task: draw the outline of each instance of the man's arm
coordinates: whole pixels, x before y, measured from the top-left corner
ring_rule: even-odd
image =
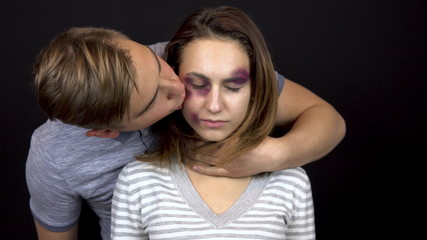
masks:
[[[35,221],[36,231],[37,229],[38,240],[77,240],[78,234],[78,225],[75,226],[71,229],[67,231],[63,232],[53,232],[48,230],[41,225],[39,224],[37,220],[33,220]]]
[[[194,170],[203,174],[236,177],[248,176],[262,172],[268,172],[301,166],[322,158],[337,146],[345,136],[346,128],[345,122],[341,115],[327,102],[309,90],[296,83],[286,79],[284,87],[279,97],[278,113],[276,124],[279,127],[285,127],[291,125],[290,129],[283,136],[275,138],[269,137],[262,142],[259,146],[250,152],[223,167],[209,166],[196,163],[192,166]],[[194,156],[196,159],[215,166],[215,159],[204,156]]]

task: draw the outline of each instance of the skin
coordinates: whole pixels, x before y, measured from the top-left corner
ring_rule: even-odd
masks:
[[[250,94],[249,65],[249,59],[243,49],[233,42],[227,42],[215,40],[196,40],[188,45],[185,49],[182,57],[183,61],[180,66],[179,78],[184,79],[187,93],[187,96],[183,106],[183,116],[189,124],[198,134],[203,139],[207,141],[218,141],[224,139],[237,129],[245,117],[248,109]]]

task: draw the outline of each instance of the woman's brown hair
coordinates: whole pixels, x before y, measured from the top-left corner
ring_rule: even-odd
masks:
[[[276,119],[278,91],[275,70],[268,49],[262,34],[254,22],[244,13],[237,8],[226,6],[202,8],[186,18],[165,49],[165,58],[178,75],[183,51],[190,42],[199,39],[216,39],[237,42],[246,52],[250,61],[251,100],[249,104],[249,108],[245,119],[237,130],[224,140],[217,142],[210,142],[193,149],[193,144],[188,144],[193,140],[199,140],[194,131],[186,122],[180,112],[176,112],[168,116],[153,127],[153,131],[160,133],[158,149],[148,155],[137,157],[144,161],[160,161],[163,166],[169,165],[172,158],[176,157],[183,163],[188,152],[193,151],[208,155],[218,149],[222,149],[220,157],[224,164],[255,147],[271,133]]]

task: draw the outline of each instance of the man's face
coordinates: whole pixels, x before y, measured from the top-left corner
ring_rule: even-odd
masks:
[[[120,40],[119,44],[130,51],[130,54],[136,70],[136,83],[138,90],[134,88],[132,91],[129,108],[129,119],[125,117],[119,129],[113,129],[119,131],[132,131],[142,129],[148,127],[176,110],[181,109],[182,104],[185,97],[185,90],[184,85],[169,65],[146,46],[140,44],[130,40]]]

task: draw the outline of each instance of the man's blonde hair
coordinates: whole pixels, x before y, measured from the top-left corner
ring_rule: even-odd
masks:
[[[135,85],[135,70],[129,52],[118,45],[116,40],[129,38],[123,34],[111,29],[87,27],[74,27],[55,37],[37,56],[33,67],[35,93],[40,107],[51,120],[58,119],[66,123],[92,129],[104,129],[117,126],[128,112],[131,91]]]

